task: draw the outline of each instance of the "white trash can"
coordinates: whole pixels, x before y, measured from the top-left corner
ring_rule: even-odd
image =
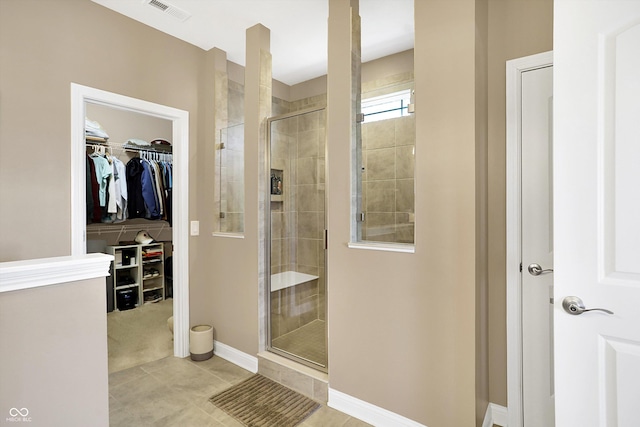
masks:
[[[207,360],[213,356],[213,328],[209,325],[198,325],[192,327],[190,330],[190,354],[191,360],[198,361]]]

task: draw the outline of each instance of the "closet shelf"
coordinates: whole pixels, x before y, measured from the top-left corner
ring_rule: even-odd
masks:
[[[107,139],[99,137],[85,136],[86,146],[97,145],[116,148],[131,151],[141,151],[154,152],[166,154],[172,154],[172,145],[155,144],[147,146],[143,145],[139,145],[128,143],[121,143],[109,142]]]
[[[97,143],[108,144],[108,140],[106,138],[91,136],[86,136],[85,138],[87,142]]]
[[[111,267],[111,274],[107,279],[108,295],[113,295],[113,308],[120,310],[130,309],[151,302],[157,302],[165,299],[164,256],[164,243],[157,242],[148,244],[106,246],[106,252],[114,256]],[[152,253],[157,258],[154,258],[153,269],[145,270],[146,263],[144,259],[144,253]],[[115,262],[123,259],[136,260],[130,265],[123,266],[129,270],[126,270]],[[128,298],[124,297],[125,292],[129,294]],[[108,304],[107,310],[111,309]]]
[[[118,290],[131,288],[135,288],[139,286],[138,282],[133,284],[131,284],[115,286],[114,290],[115,289]]]

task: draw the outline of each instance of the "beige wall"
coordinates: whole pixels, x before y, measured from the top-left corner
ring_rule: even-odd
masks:
[[[345,244],[349,239],[349,136],[344,133],[349,109],[344,98],[334,101],[329,138],[329,322],[330,381],[333,388],[433,427],[474,425],[477,375],[483,368],[474,357],[482,304],[478,304],[477,234],[481,226],[477,221],[478,158],[477,75],[476,7],[474,0],[420,0],[415,3],[416,25],[415,65],[417,102],[416,193],[416,254],[349,250]],[[69,254],[70,250],[70,100],[70,82],[74,82],[190,111],[190,218],[201,220],[201,235],[190,239],[191,257],[191,323],[213,323],[217,340],[253,355],[258,350],[257,219],[257,183],[246,192],[252,223],[247,240],[212,238],[213,224],[213,146],[215,139],[212,71],[216,66],[211,54],[85,0],[0,0],[0,192],[3,202],[0,206],[0,261]],[[506,405],[504,133],[504,61],[551,49],[552,0],[488,0],[487,127],[488,162],[488,330],[489,400]],[[321,78],[306,90],[297,84],[290,92],[291,100],[323,92]],[[332,78],[347,78],[350,72],[349,59],[329,57],[336,62]],[[229,63],[229,78],[239,80],[243,70]],[[347,88],[341,79],[329,86],[334,94]],[[255,173],[259,154],[255,148],[250,161]],[[338,25],[330,30],[336,34],[346,30]],[[96,61],[96,53],[107,60]]]
[[[202,54],[201,50],[86,0],[43,1],[27,0],[2,0],[0,4],[0,165],[0,192],[4,201],[0,206],[0,260],[4,261],[64,255],[70,254],[70,86],[72,82],[186,110],[191,113],[191,156],[195,159],[198,154],[197,110],[198,94],[198,68]],[[195,190],[191,195],[192,211],[198,206]],[[192,169],[194,182],[197,171]]]
[[[416,128],[416,253],[411,254],[349,249],[346,245],[350,237],[350,121],[353,117],[348,85],[351,52],[342,46],[350,33],[349,20],[344,18],[344,2],[330,1],[329,34],[328,141],[329,243],[328,274],[329,374],[331,387],[424,424],[436,426],[466,426],[475,424],[475,224],[474,10],[472,1],[421,1],[414,4],[417,18],[415,48]]]
[[[105,278],[98,278],[10,292],[0,293],[0,425],[24,425],[20,422],[5,421],[11,408],[28,409],[31,420],[27,425],[80,427],[89,425],[107,427],[109,416],[108,391],[107,332]]]
[[[505,61],[512,59],[552,50],[553,10],[553,0],[489,0],[488,25],[488,169],[488,245],[489,267],[488,274],[489,296],[489,314],[488,318],[489,344],[490,402],[507,406],[506,370],[506,236],[506,181],[506,148],[505,124],[506,110],[506,86]]]
[[[476,322],[475,326],[476,342],[475,356],[476,360],[476,426],[480,427],[483,422],[487,406],[490,401],[489,397],[488,330],[488,233],[488,190],[487,186],[488,178],[487,162],[488,150],[487,120],[488,116],[487,110],[488,46],[488,0],[475,0],[475,77],[476,85],[475,90],[476,174],[476,304]]]

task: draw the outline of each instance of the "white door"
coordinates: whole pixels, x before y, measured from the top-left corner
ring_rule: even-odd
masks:
[[[556,426],[640,426],[640,0],[554,0],[554,199],[555,305],[554,309],[555,351]],[[590,311],[577,315],[568,314],[562,307],[563,298],[578,296],[587,308],[604,308],[615,312]]]
[[[525,427],[545,426],[550,427],[554,426],[554,392],[552,368],[553,352],[553,306],[551,302],[553,295],[553,251],[552,158],[552,108],[553,70],[551,66],[523,71],[521,78],[521,206],[522,228],[522,367],[522,387],[523,419]]]

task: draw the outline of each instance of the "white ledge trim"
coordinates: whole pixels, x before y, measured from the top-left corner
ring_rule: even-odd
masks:
[[[236,239],[245,239],[244,234],[232,233],[217,232],[213,232],[212,235],[214,237],[233,238]]]
[[[92,253],[92,254],[25,260],[0,263],[0,293],[52,285],[69,282],[109,276],[109,269],[113,256],[105,254]]]
[[[373,250],[380,251],[397,252],[406,253],[415,253],[415,246],[410,244],[403,244],[381,243],[374,243],[352,242],[348,242],[348,248],[355,249]]]

